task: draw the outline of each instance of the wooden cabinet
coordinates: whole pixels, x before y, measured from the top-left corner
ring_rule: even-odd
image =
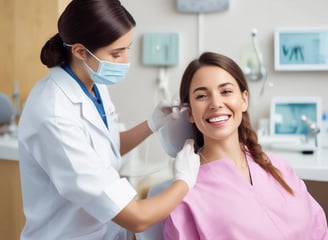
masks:
[[[23,0],[0,0],[0,34],[1,38],[0,51],[0,92],[4,92],[11,97],[13,93],[15,80],[19,82],[20,99],[21,106],[26,99],[30,91],[37,81],[41,79],[48,71],[48,68],[41,63],[40,58],[40,50],[48,39],[58,32],[57,27],[57,21],[60,14],[69,2],[69,0],[57,0],[53,1],[35,0],[31,0],[27,1]]]
[[[23,1],[25,0],[0,0],[0,34],[1,38],[0,51],[0,91],[11,97],[13,93],[15,80],[19,81],[20,101],[21,105],[25,100],[33,85],[49,70],[40,63],[40,51],[46,40],[53,36],[57,31],[57,19],[64,6],[69,1],[65,0],[50,1],[38,0]],[[22,209],[22,202],[18,161],[4,160],[0,160],[0,239],[7,240],[18,240],[21,231],[25,221]]]
[[[0,219],[0,227],[1,239],[8,240],[18,240],[22,229],[25,222],[25,218],[23,213],[21,189],[19,169],[19,165],[18,161],[8,160],[0,160]]]
[[[34,84],[44,76],[48,70],[40,61],[40,51],[45,42],[57,32],[57,20],[59,15],[70,0],[58,0],[54,1],[34,0],[27,1],[21,0],[0,0],[0,34],[1,38],[0,51],[0,92],[3,92],[9,96],[12,96],[14,89],[14,83],[17,79],[19,83],[20,99],[21,106],[26,99]],[[6,160],[0,159],[0,240],[18,240],[25,221],[22,209],[22,197],[18,161]]]

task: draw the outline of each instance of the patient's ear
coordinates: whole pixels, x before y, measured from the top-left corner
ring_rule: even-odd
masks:
[[[242,94],[242,112],[246,112],[248,108],[248,91],[245,90]]]
[[[191,123],[195,123],[192,112],[190,106],[187,111],[188,111],[188,117],[189,115],[188,119],[189,117],[189,122]]]

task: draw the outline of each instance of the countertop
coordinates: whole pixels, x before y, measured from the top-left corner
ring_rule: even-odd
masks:
[[[279,151],[267,150],[266,153],[273,153],[281,157],[287,161],[295,170],[298,176],[303,179],[306,180],[323,181],[328,182],[328,148],[323,148],[318,150],[311,154],[305,154],[300,152],[286,151]]]
[[[0,159],[11,160],[17,161],[18,159],[18,142],[16,137],[13,137],[9,135],[4,135],[0,137]]]
[[[292,151],[286,151],[278,150],[280,151],[269,149],[264,151],[270,153],[270,152],[280,156],[288,162],[295,170],[299,177],[305,180],[323,181],[328,182],[328,148],[323,148],[316,151],[312,154],[304,154],[300,152]],[[0,137],[0,159],[18,161],[18,143],[17,138],[7,135]]]

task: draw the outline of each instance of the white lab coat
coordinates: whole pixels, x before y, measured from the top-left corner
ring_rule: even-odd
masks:
[[[135,191],[125,178],[120,178],[118,171],[121,165],[121,160],[119,152],[119,133],[115,110],[108,93],[106,86],[98,85],[107,117],[109,129],[107,129],[93,103],[86,95],[75,80],[60,67],[55,67],[50,70],[50,74],[35,85],[26,102],[19,124],[19,154],[24,210],[26,217],[26,224],[21,235],[21,240],[39,239],[50,240],[72,239],[77,240],[126,240],[126,231],[111,221],[136,195]]]

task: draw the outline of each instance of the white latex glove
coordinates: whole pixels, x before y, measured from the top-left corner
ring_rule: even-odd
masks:
[[[185,142],[184,146],[180,152],[178,153],[176,158],[174,161],[174,176],[176,180],[181,180],[185,181],[188,185],[190,190],[195,184],[197,179],[200,163],[200,159],[199,155],[194,152],[194,140],[188,138]]]
[[[161,100],[157,105],[154,110],[147,122],[152,132],[157,132],[168,120],[172,118],[176,119],[179,118],[181,112],[185,110],[185,107],[183,110],[178,107],[173,107],[179,105],[178,101],[175,101],[171,102],[167,100]]]

